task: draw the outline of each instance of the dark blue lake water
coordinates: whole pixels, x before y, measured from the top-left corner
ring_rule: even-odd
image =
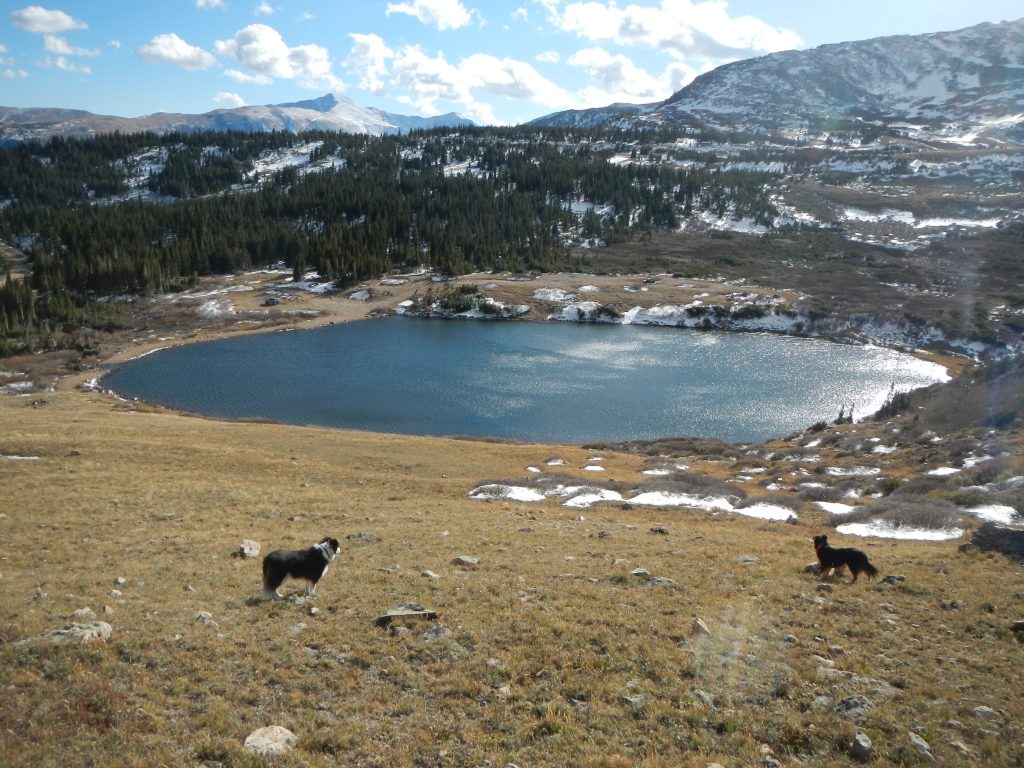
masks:
[[[464,322],[393,319],[360,321],[311,330],[246,336],[162,350],[117,367],[103,383],[123,395],[216,417],[250,418],[404,434],[493,437],[552,443],[687,436],[716,437],[731,441],[758,441],[787,434],[821,420],[834,420],[841,406],[853,404],[860,417],[879,408],[893,382],[902,391],[945,380],[945,369],[890,350],[763,334],[733,334],[655,327],[517,322]]]

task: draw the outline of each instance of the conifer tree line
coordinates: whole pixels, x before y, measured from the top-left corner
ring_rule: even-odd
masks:
[[[653,229],[678,226],[678,216],[697,208],[767,220],[773,215],[764,175],[658,162],[609,162],[614,154],[650,157],[674,136],[622,131],[611,135],[578,130],[515,129],[435,130],[385,137],[331,133],[280,133],[113,134],[89,139],[54,138],[44,143],[29,143],[0,150],[0,236],[29,255],[31,270],[27,285],[6,278],[0,288],[0,334],[9,341],[1,351],[32,346],[26,327],[65,329],[109,321],[109,311],[95,307],[96,297],[180,290],[204,275],[284,264],[298,276],[311,269],[342,287],[394,270],[427,266],[447,275],[479,270],[551,270],[569,265],[572,237],[608,244],[628,240]],[[268,152],[308,148],[311,168],[287,167],[254,179],[257,160]],[[579,215],[570,209],[573,201],[586,201],[599,207]]]

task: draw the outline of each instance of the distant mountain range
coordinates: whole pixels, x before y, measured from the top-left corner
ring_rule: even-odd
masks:
[[[840,129],[871,122],[889,125],[903,121],[933,128],[954,126],[1024,142],[1024,19],[996,24],[986,23],[961,30],[910,36],[896,36],[821,46],[807,51],[786,51],[724,65],[702,75],[663,102],[641,105],[614,104],[604,108],[561,112],[531,121],[537,126],[636,127],[649,126],[704,127],[761,132]]]
[[[248,132],[321,130],[382,135],[438,127],[457,127],[472,126],[474,122],[455,113],[450,113],[433,117],[405,116],[358,105],[342,95],[330,93],[316,99],[285,104],[221,109],[201,114],[160,113],[134,118],[98,115],[85,111],[54,108],[20,108],[0,107],[0,142],[8,143],[36,139],[44,139],[55,135],[84,137],[117,131],[128,133],[151,131],[156,133],[236,130]]]

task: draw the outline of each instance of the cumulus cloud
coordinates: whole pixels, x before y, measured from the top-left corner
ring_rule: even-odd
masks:
[[[165,33],[157,36],[138,50],[139,57],[145,61],[159,63],[168,63],[189,70],[202,70],[210,68],[217,63],[215,57],[210,53],[199,47],[189,44],[175,33]]]
[[[259,4],[254,11],[254,14],[260,16],[269,16],[274,14],[275,12],[274,8],[268,3],[264,1]]]
[[[67,72],[74,73],[91,74],[91,67],[74,63],[63,56],[57,56],[56,58],[48,57],[44,60],[42,65],[45,67],[52,67]]]
[[[472,20],[472,14],[465,8],[460,0],[412,0],[412,2],[394,3],[389,3],[386,10],[387,15],[396,14],[405,14],[415,17],[423,24],[442,31],[448,29],[456,29],[470,24]]]
[[[230,56],[238,61],[247,72],[271,78],[295,80],[305,87],[343,89],[343,84],[332,72],[329,52],[321,46],[313,44],[289,46],[275,28],[262,24],[252,24],[238,31],[232,39],[215,41],[214,47],[218,53]]]
[[[618,97],[614,100],[652,100],[666,95],[664,82],[637,66],[627,57],[620,54],[614,56],[598,46],[578,51],[569,58],[567,64],[585,71],[592,83],[601,90]]]
[[[382,78],[388,74],[388,62],[394,56],[394,52],[381,37],[375,34],[362,34],[354,33],[350,36],[355,43],[343,64],[347,70],[358,78],[358,87],[369,92],[376,94],[382,93],[384,89],[384,82]]]
[[[259,74],[246,73],[235,69],[227,69],[222,73],[226,76],[238,82],[246,84],[269,85],[273,82],[272,78]]]
[[[726,1],[718,0],[663,0],[657,5],[628,5],[622,8],[608,2],[571,2],[560,8],[552,3],[546,4],[551,21],[560,29],[592,41],[604,41],[623,46],[634,46],[656,49],[675,57],[725,58],[790,49],[799,46],[802,42],[799,36],[791,30],[776,27],[749,15],[734,17],[729,14]]]
[[[29,6],[11,13],[11,21],[16,27],[32,33],[56,33],[79,29],[87,29],[88,25],[60,10],[52,10],[37,6]]]
[[[246,102],[241,96],[236,93],[224,91],[221,91],[212,98],[213,103],[223,104],[230,108],[237,108],[246,106]]]
[[[547,51],[539,54],[535,57],[538,62],[547,63],[558,63],[560,60],[560,54],[556,51]]]
[[[17,70],[9,68],[2,71],[2,76],[7,79],[23,79],[29,77],[28,72],[22,69]]]
[[[114,49],[118,49],[122,48],[122,44],[120,40],[113,39],[106,44],[110,47]]]
[[[196,7],[202,9],[211,9],[224,7],[224,3],[223,0],[196,0]]]
[[[73,46],[62,36],[50,33],[44,34],[44,47],[46,51],[59,55],[72,56],[94,57],[100,55],[99,49],[86,49]]]

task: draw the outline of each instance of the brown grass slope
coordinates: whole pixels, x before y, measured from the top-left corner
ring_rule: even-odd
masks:
[[[873,740],[876,766],[916,765],[926,760],[910,741],[911,731],[926,739],[941,765],[1024,765],[1021,645],[1008,627],[1024,613],[1022,566],[1000,556],[958,553],[955,543],[857,541],[884,575],[904,575],[902,583],[831,583],[827,592],[801,568],[813,559],[810,537],[821,530],[825,516],[806,513],[796,525],[681,510],[602,506],[581,512],[557,503],[479,502],[466,495],[482,477],[528,477],[525,468],[557,454],[577,477],[593,452],[578,448],[427,439],[188,418],[89,394],[57,391],[32,408],[26,398],[0,398],[0,454],[37,460],[1,459],[0,751],[7,766],[113,765],[446,766],[506,765],[651,766],[761,765],[769,754],[786,766],[847,766],[849,742],[859,728]],[[259,562],[230,557],[244,537],[270,548],[307,546],[326,534],[343,540],[343,551],[311,602],[259,602]],[[71,622],[83,607],[114,626],[111,640],[79,647],[17,642]],[[260,760],[241,749],[248,732],[274,723],[295,731],[298,747],[283,757]],[[374,627],[373,618],[403,600],[435,609],[451,635],[423,637],[433,623],[405,622],[392,631]],[[639,482],[642,456],[603,451],[607,481]],[[855,695],[872,702],[858,726],[838,714],[837,705]],[[675,582],[658,587],[630,572],[639,567]],[[450,563],[459,554],[481,558],[478,568],[463,571]],[[708,624],[710,636],[689,636],[696,616]],[[377,540],[348,540],[363,531]],[[216,626],[196,620],[206,610]]]

